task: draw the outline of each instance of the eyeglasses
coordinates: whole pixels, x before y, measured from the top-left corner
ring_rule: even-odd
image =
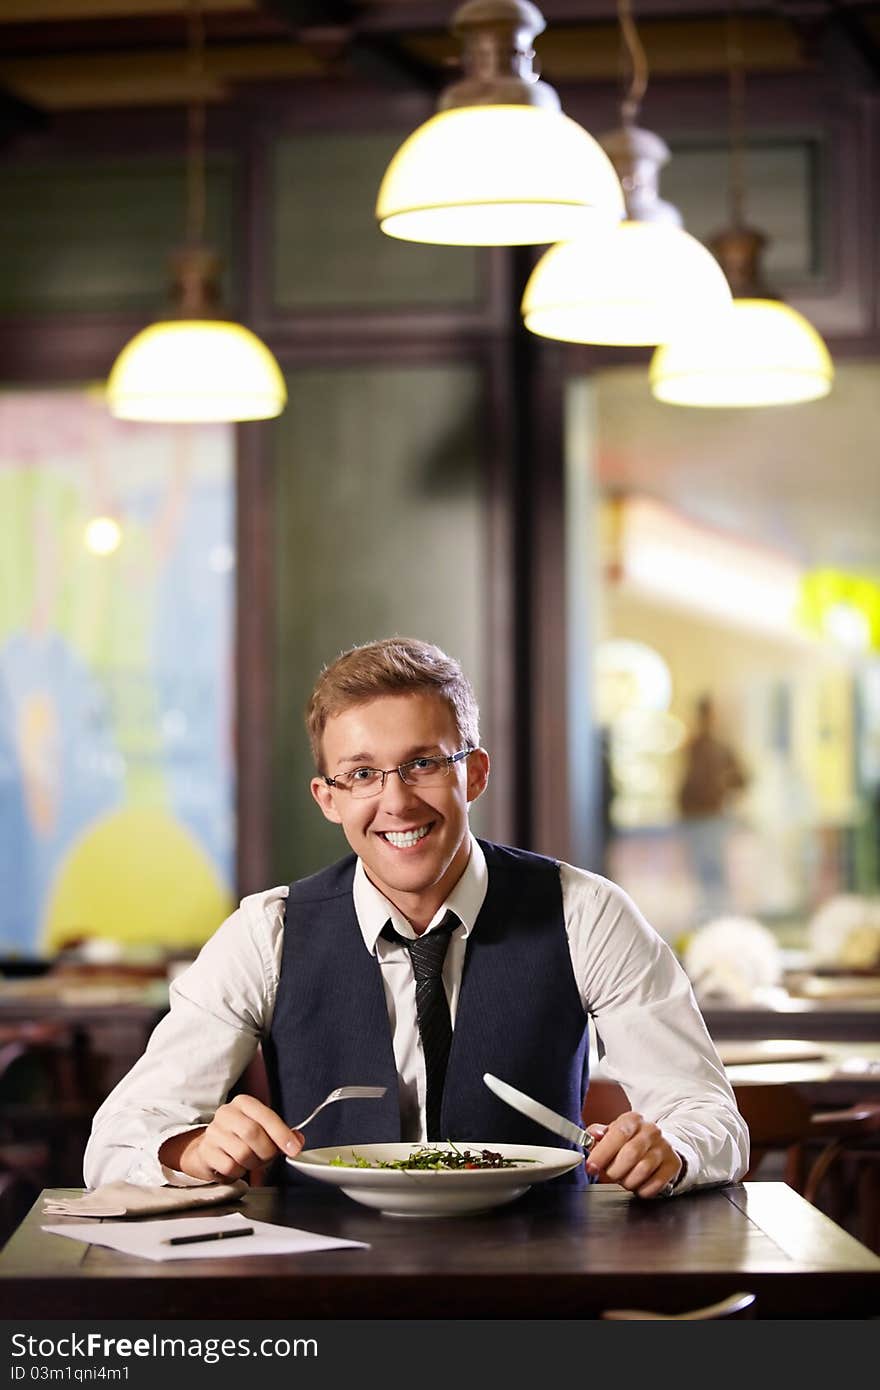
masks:
[[[447,779],[454,764],[470,755],[476,749],[469,747],[453,755],[433,757],[420,757],[385,771],[369,767],[360,767],[333,777],[324,776],[325,784],[335,789],[349,791],[353,798],[366,798],[380,794],[384,787],[386,777],[396,772],[405,785],[427,787],[438,785]]]

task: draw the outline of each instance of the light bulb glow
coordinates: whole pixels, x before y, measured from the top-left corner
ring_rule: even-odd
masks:
[[[106,556],[115,552],[121,543],[122,535],[120,526],[113,517],[103,516],[98,516],[92,518],[86,525],[84,533],[84,544],[93,555]]]
[[[731,304],[729,285],[717,261],[699,241],[680,228],[666,224],[628,220],[603,233],[550,247],[535,267],[523,293],[522,312],[526,327],[535,334],[564,341],[616,345],[652,345],[665,342],[684,330],[698,328]]]
[[[624,639],[610,639],[598,644],[595,656],[596,699],[598,720],[602,724],[610,724],[630,710],[662,712],[668,709],[672,694],[672,676],[668,664],[660,653],[645,643]]]
[[[867,576],[826,568],[812,571],[803,577],[799,617],[804,626],[815,634],[828,638],[853,651],[880,650],[880,582]]]
[[[154,324],[137,334],[122,350],[112,368],[106,387],[108,405],[112,414],[122,419],[161,422],[228,422],[270,418],[282,413],[287,397],[284,380],[274,356],[255,334],[237,322],[207,320],[169,320]]]
[[[829,608],[824,617],[824,631],[833,640],[850,650],[863,652],[869,650],[871,643],[870,623],[866,615],[853,605],[846,603],[838,603]]]
[[[625,214],[622,191],[611,161],[598,143],[580,125],[561,113],[535,107],[514,105],[455,108],[436,114],[409,136],[392,158],[379,189],[375,214],[383,232],[398,239],[448,245],[501,245],[540,244],[571,239],[599,221],[612,224]]]
[[[666,403],[704,407],[742,407],[797,403],[820,398],[830,393],[834,372],[832,360],[821,337],[806,319],[789,306],[771,299],[735,299],[729,311],[712,324],[710,331],[685,334],[657,348],[649,368],[653,396]]]

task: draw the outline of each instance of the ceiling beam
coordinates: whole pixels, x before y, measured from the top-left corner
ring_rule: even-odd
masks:
[[[364,34],[355,30],[349,54],[352,67],[365,79],[382,83],[403,84],[410,88],[416,87],[429,92],[439,91],[448,79],[448,75],[428,63],[424,62],[392,40],[373,34]]]
[[[4,58],[27,55],[49,56],[55,53],[69,55],[79,52],[92,53],[185,47],[187,39],[186,17],[182,10],[180,14],[166,14],[149,17],[68,20],[37,23],[28,21],[0,24],[0,44]],[[219,12],[205,16],[206,42],[265,42],[289,36],[289,29],[280,18],[261,10],[242,12]]]
[[[859,0],[777,0],[777,10],[798,35],[806,54],[820,61],[847,82],[862,87],[880,85],[880,46],[859,12],[859,8],[868,8]]]
[[[449,32],[453,15],[459,6],[452,0],[408,0],[404,6],[397,0],[377,0],[362,9],[357,24],[360,32],[392,32],[402,34],[432,32]],[[567,25],[584,25],[614,21],[618,18],[617,0],[535,0],[549,28]],[[731,0],[636,0],[636,21],[647,19],[725,16],[729,13]],[[775,10],[774,0],[742,0],[741,11],[750,14],[773,14]]]
[[[847,41],[853,59],[858,66],[871,77],[874,85],[880,84],[880,47],[871,31],[854,7],[839,0],[829,0],[833,26]]]
[[[372,82],[400,84],[433,90],[440,85],[438,74],[433,67],[405,51],[397,41],[397,34],[408,30],[408,8],[398,8],[396,33],[389,30],[364,31],[361,24],[363,9],[357,8],[347,0],[261,0],[267,9],[280,17],[302,43],[317,55],[333,60],[344,54],[349,66],[362,77]]]
[[[322,28],[333,28],[337,26],[350,26],[354,17],[354,6],[346,0],[261,0],[261,4],[264,9],[280,17],[292,32],[313,27]]]
[[[0,147],[15,139],[20,135],[45,129],[49,123],[46,113],[15,95],[0,87]]]

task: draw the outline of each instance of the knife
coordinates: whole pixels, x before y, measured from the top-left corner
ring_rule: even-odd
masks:
[[[572,1142],[586,1153],[591,1149],[595,1141],[594,1136],[565,1117],[561,1115],[491,1074],[485,1073],[483,1077],[484,1082],[491,1091],[510,1106],[538,1124]]]

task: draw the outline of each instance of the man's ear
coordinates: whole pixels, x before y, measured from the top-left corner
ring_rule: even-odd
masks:
[[[336,824],[342,824],[342,819],[336,807],[334,792],[321,777],[314,777],[310,783],[310,789],[313,797],[319,806],[326,819]]]
[[[475,801],[484,791],[488,782],[490,767],[490,761],[488,753],[483,748],[477,748],[469,756],[467,760],[467,798],[469,802]]]

